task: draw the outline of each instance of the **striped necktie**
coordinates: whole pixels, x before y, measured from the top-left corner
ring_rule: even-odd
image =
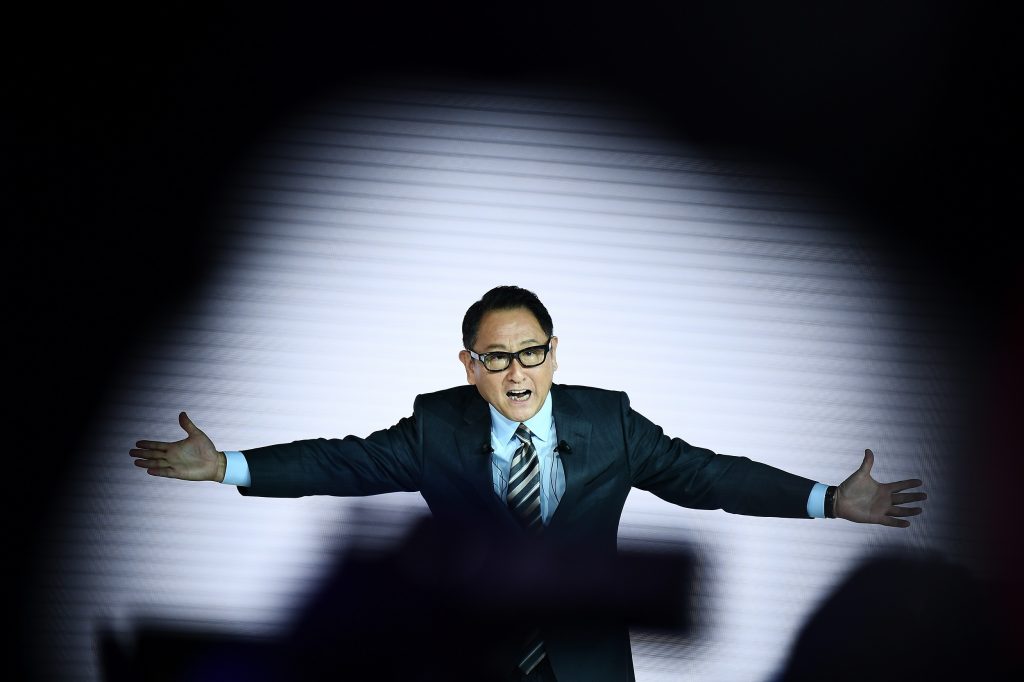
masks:
[[[539,459],[532,441],[532,434],[525,424],[520,424],[515,434],[522,444],[514,453],[511,464],[507,500],[508,505],[513,514],[527,530],[538,533],[543,529],[540,502],[540,470]],[[523,674],[528,674],[544,659],[546,652],[538,631],[534,631],[528,638],[525,652],[518,665]]]

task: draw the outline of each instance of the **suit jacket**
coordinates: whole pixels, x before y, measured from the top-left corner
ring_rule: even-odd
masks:
[[[552,385],[553,415],[559,440],[570,446],[560,451],[566,481],[565,492],[542,535],[548,546],[585,548],[588,556],[614,557],[620,514],[631,487],[645,489],[674,504],[697,509],[719,509],[743,515],[807,518],[806,501],[815,482],[745,458],[721,455],[665,435],[662,429],[631,409],[626,393],[558,384]],[[412,416],[365,438],[317,439],[246,450],[252,486],[238,489],[244,494],[277,497],[313,495],[362,496],[398,491],[420,491],[439,527],[455,538],[513,537],[522,530],[493,491],[489,450],[491,424],[488,406],[472,385],[417,396]],[[613,680],[634,679],[626,623],[602,622],[552,624],[542,630],[550,662],[559,680]]]

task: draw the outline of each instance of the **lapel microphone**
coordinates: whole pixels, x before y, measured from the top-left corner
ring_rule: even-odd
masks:
[[[493,453],[493,449],[489,442],[481,446],[481,454],[485,455]]]
[[[572,450],[571,446],[564,440],[560,440],[558,444],[554,449],[554,452],[561,454],[571,454]]]

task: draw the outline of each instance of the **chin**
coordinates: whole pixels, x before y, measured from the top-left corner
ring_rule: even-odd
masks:
[[[523,422],[534,416],[539,409],[539,405],[537,405],[535,399],[532,398],[525,403],[511,403],[508,401],[505,402],[505,408],[506,416],[511,419]]]

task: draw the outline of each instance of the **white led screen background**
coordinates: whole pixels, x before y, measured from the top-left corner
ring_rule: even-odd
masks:
[[[885,547],[931,550],[970,564],[973,552],[952,508],[951,452],[957,415],[950,389],[959,371],[941,341],[943,320],[916,312],[913,281],[864,240],[857,217],[794,172],[739,158],[720,158],[668,136],[605,93],[543,87],[445,83],[366,88],[308,106],[254,148],[236,175],[226,181],[210,276],[200,297],[152,330],[114,387],[80,453],[74,494],[60,502],[67,525],[51,531],[35,589],[34,653],[41,668],[59,679],[100,679],[96,633],[109,630],[128,643],[139,622],[269,637],[281,633],[352,544],[391,544],[427,508],[415,493],[361,499],[307,498],[295,500],[242,498],[233,487],[150,478],[132,465],[126,453],[137,439],[178,440],[177,412],[184,410],[224,450],[309,438],[368,434],[410,414],[414,396],[466,382],[458,357],[461,320],[467,306],[496,284],[517,284],[537,292],[552,314],[559,339],[556,382],[624,390],[635,409],[689,443],[755,459],[822,482],[838,483],[859,465],[865,448],[873,448],[879,481],[923,477],[930,495],[926,514],[905,531],[838,521],[762,519],[678,508],[641,491],[632,492],[621,520],[620,545],[628,548],[688,547],[698,559],[690,637],[633,631],[634,662],[639,680],[764,680],[780,668],[803,621],[859,560]]]

